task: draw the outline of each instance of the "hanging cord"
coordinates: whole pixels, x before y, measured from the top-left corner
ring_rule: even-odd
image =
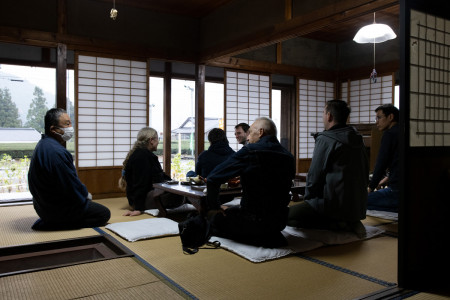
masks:
[[[374,84],[375,83],[377,82],[377,73],[375,68],[375,64],[376,48],[375,38],[374,36],[373,45],[373,70],[371,74],[370,73],[370,78]],[[374,25],[375,23],[375,11],[374,13]]]

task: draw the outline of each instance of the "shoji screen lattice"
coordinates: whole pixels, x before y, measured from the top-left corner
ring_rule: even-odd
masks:
[[[77,104],[78,110],[78,150],[77,154],[79,167],[120,166],[136,139],[137,133],[141,128],[147,125],[147,106],[148,100],[147,89],[148,83],[146,62],[79,55],[77,67],[78,71],[76,80],[78,84]]]
[[[449,70],[450,62],[450,20],[438,17],[411,9],[411,16],[410,71],[411,75],[410,82],[410,110],[409,114],[410,122],[410,130],[409,134],[411,147],[425,147],[450,146],[450,74]]]
[[[348,102],[351,110],[349,121],[352,124],[364,124],[375,123],[374,119],[375,117],[375,109],[382,104],[393,103],[393,95],[394,91],[393,86],[393,75],[378,77],[377,83],[374,83],[369,79],[351,81],[342,83],[341,89],[342,93],[342,97],[341,99]]]
[[[318,81],[313,80],[299,79],[299,158],[312,158],[315,142],[311,133],[315,133],[324,130],[322,115],[323,117],[323,111],[326,101],[334,99],[334,83],[330,82]]]
[[[226,121],[225,119],[227,137],[230,143],[230,147],[235,150],[239,150],[241,145],[237,144],[234,134],[234,130],[235,125],[244,122],[251,125],[256,118],[261,117],[270,117],[271,113],[270,76],[258,74],[232,71],[226,71],[225,103]]]

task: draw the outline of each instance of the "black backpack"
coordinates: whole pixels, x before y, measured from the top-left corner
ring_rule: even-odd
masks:
[[[181,238],[183,253],[186,254],[193,254],[197,253],[199,248],[205,244],[213,248],[216,248],[220,247],[220,242],[217,241],[213,242],[208,242],[211,236],[210,229],[211,226],[209,221],[203,216],[199,214],[194,215],[189,215],[186,220],[178,224],[180,238]]]

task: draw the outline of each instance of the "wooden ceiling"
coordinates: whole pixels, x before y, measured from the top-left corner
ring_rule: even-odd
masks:
[[[371,11],[365,14],[330,26],[323,27],[319,30],[303,36],[305,37],[330,42],[338,43],[352,40],[359,29],[363,26],[371,24],[374,22],[374,15]],[[399,5],[392,6],[382,9],[375,12],[375,22],[389,25],[398,36],[399,34]]]
[[[172,14],[189,16],[199,18],[205,16],[219,7],[234,0],[114,0],[118,9],[120,8],[120,5],[132,6],[164,13]],[[103,0],[103,1],[112,3],[113,0]]]
[[[374,23],[374,11],[376,15],[376,22],[387,24],[399,35],[399,0],[341,0],[335,3],[332,1],[325,4],[323,8],[315,10],[300,16],[296,15],[282,23],[268,25],[260,30],[236,37],[202,50],[197,61],[204,63],[214,61],[218,59],[229,57],[268,46],[294,38],[301,37],[333,43],[350,42],[361,27]],[[230,4],[235,0],[96,0],[108,3],[115,1],[116,8],[120,11],[120,6],[130,6],[161,13],[187,16],[195,18],[203,18],[222,6]],[[288,6],[290,0],[277,0],[286,2],[286,17],[293,8]]]
[[[106,2],[115,1],[117,7],[120,8],[120,5],[132,6],[154,11],[170,14],[183,15],[198,18],[204,17],[221,6],[225,5],[234,0],[100,0]],[[304,35],[304,37],[323,41],[338,43],[352,40],[357,31],[363,26],[373,23],[374,18],[373,11],[369,10],[356,17],[337,23],[331,23],[331,25],[323,27],[311,33]],[[389,25],[399,35],[399,4],[394,6],[390,5],[385,8],[380,9],[376,11],[376,22]]]

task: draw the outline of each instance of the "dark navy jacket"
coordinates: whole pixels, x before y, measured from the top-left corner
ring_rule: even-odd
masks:
[[[208,177],[209,173],[218,165],[227,159],[236,152],[232,149],[227,142],[223,141],[219,141],[209,146],[208,150],[204,151],[199,155],[195,170],[196,174],[201,176],[205,178]]]
[[[55,139],[43,134],[41,139],[38,143],[33,153],[28,174],[28,182],[30,191],[33,197],[33,204],[36,211],[41,219],[49,221],[69,221],[79,218],[86,211],[89,201],[87,200],[88,192],[84,184],[79,179],[73,161],[72,155]]]
[[[209,175],[207,179],[207,209],[217,209],[221,206],[218,197],[221,184],[234,177],[240,176],[243,193],[241,201],[241,210],[255,217],[255,219],[267,223],[275,223],[283,229],[287,220],[287,209],[290,199],[290,190],[295,173],[295,164],[294,159],[291,153],[281,146],[276,137],[272,136],[263,136],[258,142],[246,145],[224,162],[215,168]]]

